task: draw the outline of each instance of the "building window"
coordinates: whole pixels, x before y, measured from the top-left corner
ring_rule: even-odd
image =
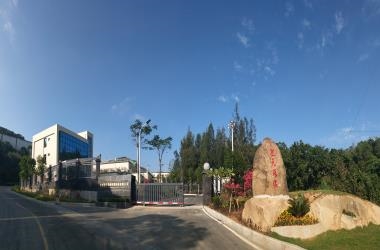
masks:
[[[90,157],[89,154],[92,150],[89,149],[90,145],[88,143],[81,140],[69,134],[62,131],[59,131],[59,160],[63,161],[65,160],[79,158],[85,158]]]

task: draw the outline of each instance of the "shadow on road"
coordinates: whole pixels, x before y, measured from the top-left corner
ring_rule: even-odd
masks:
[[[177,217],[169,215],[143,215],[137,217],[105,220],[104,223],[115,229],[117,233],[114,238],[117,242],[123,242],[123,248],[128,249],[187,249],[196,247],[198,242],[208,236],[208,230],[204,227],[197,226],[192,222],[185,221]],[[111,246],[115,246],[112,242],[111,241]],[[121,246],[117,243],[116,246]]]

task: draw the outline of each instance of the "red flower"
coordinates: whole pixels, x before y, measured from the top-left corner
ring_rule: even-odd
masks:
[[[244,190],[246,191],[251,190],[252,186],[252,171],[253,173],[252,169],[250,169],[246,171],[243,177],[244,183]]]

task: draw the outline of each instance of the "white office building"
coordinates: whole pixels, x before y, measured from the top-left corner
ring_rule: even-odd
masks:
[[[60,125],[56,124],[33,136],[32,143],[32,157],[36,160],[38,156],[46,157],[46,167],[57,165],[61,161],[78,158],[88,158],[93,157],[93,134],[87,131],[76,133]]]

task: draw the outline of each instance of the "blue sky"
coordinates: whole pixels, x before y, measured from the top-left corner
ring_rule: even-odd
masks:
[[[360,140],[380,135],[379,97],[380,89],[380,0],[355,1],[116,1],[86,1],[0,0],[0,125],[22,134],[29,140],[36,133],[56,123],[75,131],[89,130],[95,134],[95,154],[101,153],[103,160],[125,155],[135,160],[136,154],[128,126],[137,118],[145,120],[150,119],[157,125],[160,136],[173,136],[173,149],[164,156],[166,170],[172,154],[189,128],[195,133],[203,132],[211,121],[215,128],[226,127],[231,118],[235,102],[239,103],[241,114],[255,120],[258,142],[267,137],[290,144],[299,140],[315,145],[344,148]],[[156,152],[142,151],[142,164],[155,171],[158,167]]]

